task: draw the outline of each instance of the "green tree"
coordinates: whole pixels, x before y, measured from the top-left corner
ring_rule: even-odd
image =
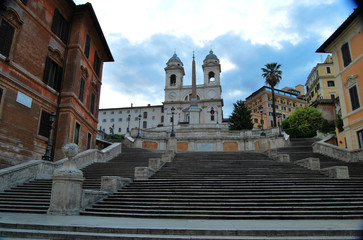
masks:
[[[237,102],[233,104],[234,108],[232,113],[230,117],[229,116],[230,122],[229,130],[235,130],[252,129],[253,127],[251,112],[249,109],[242,100],[238,100]]]
[[[271,86],[272,92],[272,96],[273,114],[273,123],[275,128],[276,126],[276,117],[275,104],[275,100],[274,87],[279,83],[281,78],[282,72],[282,71],[278,69],[282,66],[281,65],[274,62],[275,63],[270,63],[265,65],[265,68],[261,68],[261,69],[263,72],[262,76],[265,78],[265,83]]]
[[[288,133],[288,134],[294,137],[311,137],[315,136],[316,132],[316,130],[320,129],[323,121],[323,117],[321,112],[317,109],[313,107],[299,107],[289,116],[288,120],[288,124],[289,128],[284,130]]]

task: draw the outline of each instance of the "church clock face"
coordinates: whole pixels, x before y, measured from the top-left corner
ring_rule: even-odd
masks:
[[[216,92],[214,90],[210,90],[209,92],[208,90],[208,97],[210,98],[214,98],[216,96]]]
[[[171,92],[171,94],[170,92],[168,96],[170,100],[174,100],[176,97],[176,93],[175,92]]]

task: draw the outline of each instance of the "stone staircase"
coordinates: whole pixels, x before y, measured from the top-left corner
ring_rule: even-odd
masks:
[[[349,175],[352,179],[356,178],[360,179],[363,178],[363,162],[344,162],[324,155],[317,153],[313,153],[312,145],[315,141],[319,141],[319,139],[313,138],[298,138],[296,139],[291,139],[289,146],[283,148],[279,148],[278,151],[279,154],[285,154],[283,153],[289,154],[291,163],[293,163],[299,160],[310,157],[319,158],[321,168],[325,168],[333,166],[347,166],[349,171]],[[362,158],[363,161],[363,155]]]
[[[363,219],[363,178],[357,178],[345,180],[328,178],[317,171],[312,171],[291,163],[282,163],[274,161],[261,154],[252,152],[211,152],[205,153],[178,153],[173,162],[167,164],[158,172],[148,180],[135,181],[123,189],[86,209],[80,214],[90,216],[161,218],[202,219],[302,219]]]
[[[106,163],[95,163],[82,169],[85,180],[83,184],[83,189],[90,189],[99,190],[101,183],[101,176],[118,176],[130,178],[133,178],[135,167],[148,165],[148,159],[152,157],[160,157],[162,153],[140,149],[128,148],[123,146],[122,152],[120,155]],[[0,192],[0,212],[34,213],[46,213],[49,207],[51,194],[52,180],[50,179],[35,179],[35,180],[28,182],[14,188]]]

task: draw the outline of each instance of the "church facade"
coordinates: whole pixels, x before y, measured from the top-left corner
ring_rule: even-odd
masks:
[[[193,85],[184,85],[183,80],[184,75],[185,75],[183,63],[175,53],[166,64],[165,71],[165,99],[163,104],[164,106],[164,125],[166,126],[172,124],[172,109],[174,109],[174,113],[175,119],[174,124],[190,124],[190,110],[192,98]],[[199,118],[199,124],[217,124],[222,122],[223,118],[223,100],[221,96],[222,91],[220,82],[221,66],[218,58],[211,50],[202,63],[204,84],[197,85],[195,86],[196,94],[196,100],[194,104],[198,108]],[[193,69],[193,78],[195,78],[195,69]],[[194,55],[193,57],[193,64],[195,68]]]
[[[111,133],[109,129],[116,129],[113,133],[122,134],[126,134],[128,129],[137,128],[138,123],[137,116],[131,116],[129,122],[126,114],[124,117],[120,116],[116,118],[114,114],[119,112],[126,113],[133,113],[139,109],[140,113],[143,117],[146,111],[150,113],[148,118],[142,118],[140,128],[153,128],[159,126],[171,126],[173,115],[175,120],[174,122],[175,126],[190,123],[190,111],[192,96],[192,85],[184,85],[183,80],[185,73],[183,63],[176,53],[167,61],[165,69],[165,87],[164,91],[165,95],[163,105],[153,105],[123,108],[99,109],[98,129],[103,130],[108,134]],[[196,95],[196,107],[198,108],[199,120],[199,124],[218,124],[222,123],[223,117],[223,100],[221,96],[222,91],[220,82],[221,66],[218,58],[211,50],[202,63],[204,84],[195,85]],[[174,108],[174,114],[171,112]]]

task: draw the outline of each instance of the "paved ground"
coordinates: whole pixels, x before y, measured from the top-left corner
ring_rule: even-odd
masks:
[[[0,220],[1,223],[35,224],[46,225],[80,226],[93,227],[135,228],[142,229],[140,228],[175,229],[182,229],[229,230],[353,230],[362,229],[363,223],[361,220],[194,220],[172,219],[155,219],[133,218],[121,218],[78,216],[56,216],[40,214],[33,214],[1,213]]]

